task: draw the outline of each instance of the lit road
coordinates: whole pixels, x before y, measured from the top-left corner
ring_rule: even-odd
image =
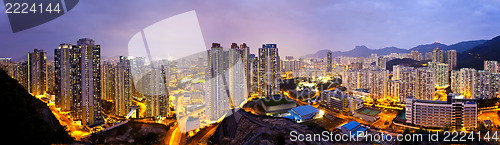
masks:
[[[181,134],[178,126],[177,123],[174,127],[167,132],[167,137],[165,139],[165,144],[180,144],[181,138],[180,139]]]
[[[199,113],[200,113],[205,109],[203,108],[189,113],[189,114],[184,116],[179,119],[178,120],[176,125],[171,129],[167,132],[165,142],[167,144],[183,144],[181,138],[185,133],[182,133],[179,127],[179,125],[184,126],[184,129],[186,124],[185,124],[188,117],[189,116]]]
[[[221,123],[216,123],[209,126],[208,127],[203,129],[194,136],[193,137],[190,142],[190,144],[194,144],[199,143],[204,140],[208,140],[208,138],[212,136],[216,130],[217,128],[220,124]]]
[[[62,114],[57,110],[55,108],[54,103],[52,103],[47,100],[45,95],[39,95],[34,97],[45,103],[62,126],[66,125],[67,126],[67,130],[71,136],[75,138],[75,140],[80,141],[81,137],[88,135],[91,132],[83,130],[79,124],[73,124],[73,122],[67,115],[63,114]]]
[[[484,121],[485,120],[491,120],[494,126],[495,125],[500,125],[500,118],[496,112],[485,112],[478,116],[478,120]]]

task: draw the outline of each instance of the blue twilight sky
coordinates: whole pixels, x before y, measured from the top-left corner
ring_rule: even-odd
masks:
[[[110,57],[122,55],[127,55],[127,44],[131,37],[142,29],[154,23],[169,17],[192,10],[196,11],[206,46],[209,47],[212,42],[219,42],[225,47],[229,47],[232,42],[240,43],[245,42],[250,46],[253,53],[264,43],[277,43],[281,56],[289,55],[300,56],[312,53],[322,49],[339,50],[343,51],[352,49],[357,45],[365,45],[370,48],[375,49],[391,46],[408,49],[421,44],[426,44],[438,41],[447,45],[466,40],[490,39],[500,34],[500,0],[420,0],[416,1],[396,0],[363,1],[351,0],[319,0],[315,1],[279,0],[274,1],[264,0],[231,0],[223,1],[187,0],[80,0],[79,4],[69,12],[62,16],[39,26],[13,34],[5,12],[5,7],[0,5],[0,53],[0,57],[8,57],[17,58],[36,48],[46,50],[52,57],[53,51],[60,43],[69,43],[76,44],[77,39],[85,37],[92,38],[102,47],[102,55]]]

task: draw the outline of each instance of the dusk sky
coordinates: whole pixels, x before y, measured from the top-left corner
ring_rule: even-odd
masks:
[[[314,53],[319,50],[325,49],[346,51],[352,49],[357,45],[364,45],[372,49],[376,49],[392,46],[408,49],[421,44],[427,44],[437,41],[448,45],[463,41],[484,39],[488,40],[500,34],[500,0],[480,0],[476,1],[460,0],[438,0],[400,1],[396,0],[366,1],[341,0],[337,1],[326,0],[322,1],[297,1],[283,0],[275,1],[261,0],[229,1],[186,1],[182,0],[172,1],[142,1],[80,0],[77,6],[62,16],[39,26],[13,34],[5,12],[5,6],[0,9],[0,57],[8,57],[17,58],[36,48],[46,50],[49,56],[53,56],[53,51],[60,43],[70,43],[75,44],[78,39],[86,37],[94,39],[96,43],[101,45],[103,56],[111,57],[123,55],[127,55],[127,45],[131,37],[142,29],[161,20],[195,9],[207,49],[212,42],[219,42],[225,47],[230,47],[232,42],[241,43],[245,42],[249,45],[253,54],[264,43],[276,43],[282,56],[290,55],[297,56]]]

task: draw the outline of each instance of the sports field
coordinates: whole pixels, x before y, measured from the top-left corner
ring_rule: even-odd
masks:
[[[358,113],[374,117],[375,116],[379,114],[380,112],[380,111],[368,108],[364,108],[359,111],[358,112]]]

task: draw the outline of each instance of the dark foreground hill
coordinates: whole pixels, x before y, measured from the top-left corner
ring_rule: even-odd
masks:
[[[386,69],[390,71],[393,71],[393,66],[396,65],[400,65],[412,67],[416,68],[421,67],[422,67],[428,62],[426,61],[419,61],[407,58],[402,58],[404,59],[395,59],[391,60],[386,63]]]
[[[29,94],[18,82],[7,75],[4,71],[0,69],[0,104],[2,112],[3,140],[4,143],[15,144],[38,144],[73,143],[73,139],[65,130],[63,126],[61,126],[46,104]]]

